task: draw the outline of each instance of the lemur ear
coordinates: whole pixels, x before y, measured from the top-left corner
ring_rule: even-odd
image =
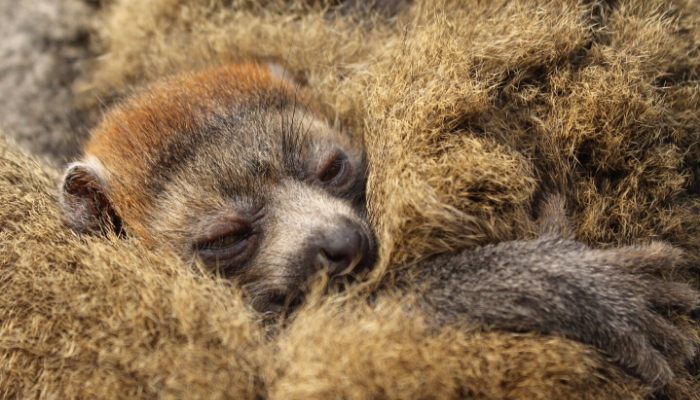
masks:
[[[121,221],[108,198],[104,187],[97,172],[89,165],[82,163],[73,163],[67,167],[60,190],[60,200],[65,214],[71,226],[78,231],[84,232],[105,234],[111,231],[121,234]]]

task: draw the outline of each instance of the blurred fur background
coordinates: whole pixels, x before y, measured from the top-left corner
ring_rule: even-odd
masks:
[[[663,239],[686,251],[686,262],[664,278],[682,279],[697,285],[700,268],[700,139],[698,77],[700,70],[700,5],[691,0],[613,1],[535,0],[507,1],[417,1],[381,13],[321,2],[174,0],[114,0],[92,5],[78,0],[0,3],[0,120],[6,136],[0,150],[0,393],[7,397],[77,398],[233,398],[645,398],[651,390],[623,373],[593,348],[562,338],[533,334],[487,333],[446,328],[437,332],[428,328],[406,298],[385,294],[369,306],[363,297],[331,296],[311,302],[290,325],[274,333],[265,332],[232,285],[199,276],[170,256],[145,252],[135,240],[99,239],[77,235],[64,226],[56,199],[58,165],[78,153],[78,145],[101,110],[156,77],[207,65],[251,58],[280,62],[310,90],[328,118],[354,134],[364,136],[370,163],[368,194],[372,220],[382,246],[375,278],[425,256],[507,240],[533,237],[537,209],[545,194],[564,193],[578,239],[598,248]],[[700,398],[699,357],[656,397]],[[678,316],[676,323],[700,341],[698,321]],[[40,2],[47,12],[33,11]]]
[[[75,96],[71,86],[85,68],[90,57],[89,46],[90,37],[89,32],[96,10],[96,5],[82,0],[18,0],[0,2],[0,125],[20,144],[33,152],[46,157],[57,166],[64,164],[67,159],[78,154],[80,140],[88,134],[81,121],[85,118],[75,106]]]

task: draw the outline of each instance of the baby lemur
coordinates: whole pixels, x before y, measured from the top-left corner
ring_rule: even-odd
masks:
[[[281,75],[275,75],[267,65],[239,64],[216,67],[162,80],[144,90],[125,103],[112,109],[92,134],[83,161],[68,166],[62,193],[62,202],[71,224],[81,231],[97,231],[109,225],[120,229],[122,223],[130,234],[136,234],[148,242],[169,243],[185,260],[197,256],[207,268],[237,280],[249,291],[254,307],[260,310],[280,310],[289,294],[297,289],[322,265],[333,276],[372,266],[376,246],[371,230],[359,210],[363,202],[365,172],[361,149],[306,107],[305,95]]]
[[[308,104],[307,93],[268,65],[252,63],[222,65],[159,80],[108,111],[87,145],[82,160],[68,166],[61,189],[61,201],[71,226],[83,232],[124,231],[154,245],[169,245],[186,260],[191,260],[211,271],[238,281],[247,291],[253,306],[258,310],[278,312],[319,270],[335,278],[372,267],[377,246],[364,212],[365,168],[361,145],[327,124]],[[547,232],[538,240],[513,242],[431,258],[402,269],[404,278],[394,284],[420,290],[419,303],[438,324],[469,323],[491,328],[561,334],[599,347],[626,370],[655,385],[663,385],[672,377],[671,366],[691,359],[696,351],[690,339],[662,315],[669,306],[686,312],[698,307],[698,294],[687,285],[643,278],[644,273],[668,267],[677,261],[678,253],[667,246],[630,247],[604,251],[590,249],[567,236],[561,208],[554,199],[545,211]]]

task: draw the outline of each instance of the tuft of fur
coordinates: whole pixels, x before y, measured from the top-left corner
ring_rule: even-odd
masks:
[[[248,58],[277,61],[314,90],[312,95],[328,117],[365,138],[370,164],[368,191],[372,219],[381,244],[377,278],[435,254],[535,236],[534,213],[545,192],[564,193],[575,237],[595,249],[662,240],[684,249],[685,261],[661,273],[661,279],[679,278],[696,285],[700,258],[697,76],[700,66],[696,44],[700,38],[700,8],[692,1],[649,1],[581,2],[561,0],[481,1],[466,9],[457,1],[418,1],[394,18],[373,17],[370,22],[330,15],[321,7],[278,1],[263,2],[159,1],[114,0],[101,17],[104,23],[98,32],[104,54],[96,70],[82,87],[86,99],[119,97],[158,76]],[[259,346],[257,331],[247,313],[232,305],[223,315],[196,300],[202,291],[221,297],[205,299],[215,306],[231,296],[230,291],[208,292],[215,285],[182,272],[174,262],[154,271],[139,250],[127,244],[76,239],[64,247],[55,235],[69,235],[55,221],[53,182],[13,150],[6,150],[2,202],[17,205],[3,210],[2,266],[24,265],[3,269],[3,330],[2,356],[13,361],[0,374],[8,394],[89,397],[95,393],[105,398],[186,392],[189,397],[220,397],[240,390],[249,396],[322,398],[342,392],[358,397],[413,396],[507,398],[642,398],[652,389],[624,374],[590,347],[556,336],[466,332],[447,327],[435,334],[422,326],[422,315],[395,298],[364,307],[331,295],[326,306],[309,306],[278,338]],[[191,317],[202,324],[130,325],[144,311],[185,318],[166,301],[157,302],[161,288],[183,280],[185,304],[199,304]],[[698,373],[682,367],[681,359],[670,362],[676,376],[662,394],[671,398],[700,398]],[[74,295],[88,289],[96,275],[75,278],[101,264],[93,307],[80,314],[85,298]],[[700,335],[697,323],[668,310],[668,314],[698,347]],[[650,269],[668,259],[647,250],[642,252]],[[114,294],[119,316],[97,305]],[[203,343],[204,339],[241,332],[241,338]],[[119,246],[109,257],[98,258],[104,247]],[[84,249],[85,259],[72,259],[73,247]],[[112,342],[138,345],[110,348]],[[591,249],[589,255],[614,254]],[[217,371],[236,379],[218,379]],[[125,263],[108,261],[119,254]],[[19,229],[35,238],[15,234]]]
[[[0,245],[2,301],[0,320],[0,392],[4,398],[148,398],[156,396],[218,398],[244,397],[251,398],[262,395],[261,368],[267,352],[255,318],[236,291],[224,282],[199,277],[172,255],[154,254],[133,241],[95,240],[75,234],[62,219],[55,189],[58,179],[51,169],[17,150],[17,146],[2,139],[0,143],[0,189],[3,206],[0,218]]]
[[[0,386],[4,397],[77,398],[152,398],[156,397],[221,398],[324,398],[335,395],[357,398],[393,396],[419,398],[431,393],[437,398],[462,398],[468,395],[485,398],[559,397],[584,398],[639,398],[650,390],[607,363],[595,349],[572,341],[532,334],[518,335],[503,333],[474,334],[450,327],[436,330],[428,327],[422,314],[404,297],[388,295],[370,303],[361,291],[326,296],[322,301],[313,299],[279,335],[268,336],[240,297],[241,292],[225,281],[199,277],[172,255],[154,253],[133,240],[89,238],[75,233],[61,220],[56,188],[59,177],[51,168],[31,158],[3,139],[0,143],[0,191],[4,206],[0,211],[0,258],[4,264],[0,272]]]
[[[350,399],[385,398],[486,399],[561,398],[584,399],[607,398],[641,398],[650,391],[616,369],[599,368],[605,363],[600,354],[580,343],[536,334],[510,334],[468,331],[448,326],[439,330],[434,329],[429,314],[423,314],[413,305],[414,297],[387,295],[370,304],[354,299],[327,297],[302,310],[290,327],[281,334],[271,376],[269,394],[273,399],[304,399],[345,398]]]

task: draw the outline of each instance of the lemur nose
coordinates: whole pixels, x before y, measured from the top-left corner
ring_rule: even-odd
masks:
[[[369,250],[369,240],[360,228],[350,223],[339,225],[331,232],[327,234],[319,241],[318,245],[317,259],[321,265],[328,267],[328,275],[332,277],[344,274],[352,271],[360,262]]]

